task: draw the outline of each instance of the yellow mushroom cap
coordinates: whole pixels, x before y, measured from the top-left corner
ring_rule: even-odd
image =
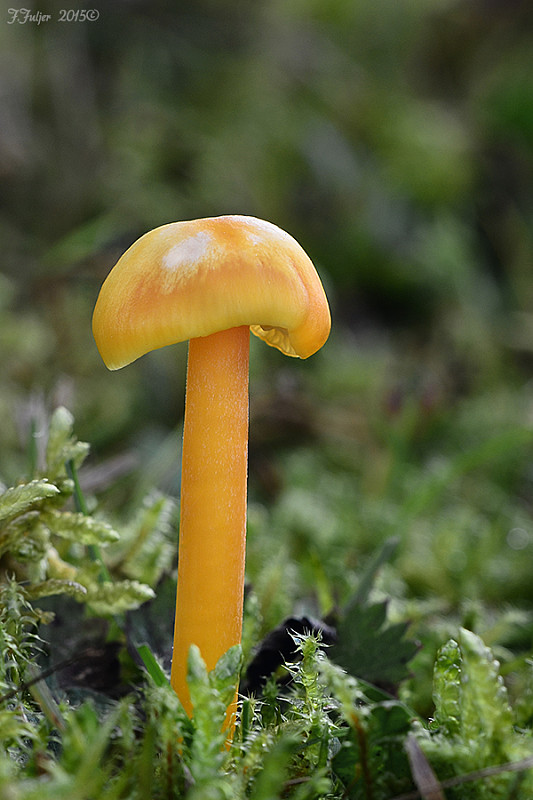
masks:
[[[319,350],[328,337],[331,323],[328,303],[319,277],[308,255],[291,236],[273,224],[253,217],[232,215],[166,224],[145,234],[124,253],[103,283],[93,314],[93,334],[104,363],[111,369],[121,368],[150,351],[175,343],[248,324],[253,333],[287,355],[306,358]]]

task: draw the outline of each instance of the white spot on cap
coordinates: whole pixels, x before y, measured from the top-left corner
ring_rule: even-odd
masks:
[[[172,271],[187,271],[196,266],[201,259],[205,257],[206,253],[211,242],[211,235],[205,231],[201,231],[187,238],[172,247],[162,258],[162,267],[167,270]]]

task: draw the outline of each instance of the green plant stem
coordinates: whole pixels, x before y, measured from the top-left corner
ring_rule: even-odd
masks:
[[[143,662],[147,670],[157,687],[162,687],[170,684],[170,683],[154,656],[148,645],[141,645],[137,647],[137,651]]]

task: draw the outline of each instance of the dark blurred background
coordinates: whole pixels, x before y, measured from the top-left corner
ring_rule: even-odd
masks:
[[[8,10],[19,5],[12,0],[0,12],[0,356],[0,479],[7,483],[25,474],[28,422],[62,401],[75,413],[77,434],[93,443],[93,459],[111,459],[119,473],[123,453],[158,453],[152,464],[154,480],[173,491],[166,467],[177,457],[174,435],[182,414],[186,347],[182,345],[149,356],[116,374],[106,372],[91,335],[91,313],[101,283],[123,250],[146,230],[174,220],[230,213],[256,214],[288,230],[310,254],[326,286],[333,312],[333,335],[323,351],[304,365],[289,363],[267,348],[254,348],[252,379],[252,448],[306,433],[306,418],[291,419],[291,408],[301,407],[299,377],[313,374],[306,403],[326,402],[335,392],[335,363],[352,370],[351,397],[330,409],[329,420],[339,439],[361,436],[361,411],[353,397],[372,383],[373,367],[381,365],[378,395],[384,414],[395,414],[411,392],[424,410],[453,406],[454,399],[503,381],[525,385],[533,375],[533,5],[513,0],[284,0],[270,2],[235,0],[93,2],[99,19],[60,22],[60,3],[25,3],[51,20],[23,22]],[[315,413],[312,423],[320,427],[325,420]],[[72,11],[89,7],[73,0]]]

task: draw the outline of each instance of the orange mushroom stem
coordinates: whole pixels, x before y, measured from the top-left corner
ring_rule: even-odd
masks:
[[[226,216],[167,224],[145,234],[122,256],[102,286],[93,314],[93,334],[102,358],[110,370],[123,367],[149,351],[190,339],[184,428],[176,617],[171,682],[187,711],[192,712],[186,678],[188,654],[191,644],[197,644],[209,670],[241,636],[245,551],[248,412],[248,348],[249,331],[288,356],[306,358],[316,352],[328,338],[331,323],[328,304],[319,277],[307,254],[290,235],[268,222],[247,216]]]
[[[182,459],[178,577],[171,683],[188,712],[192,712],[186,679],[188,654],[191,643],[197,643],[208,670],[213,669],[221,655],[241,641],[246,531],[248,429],[248,387],[249,327],[241,326],[189,341],[189,348]]]

